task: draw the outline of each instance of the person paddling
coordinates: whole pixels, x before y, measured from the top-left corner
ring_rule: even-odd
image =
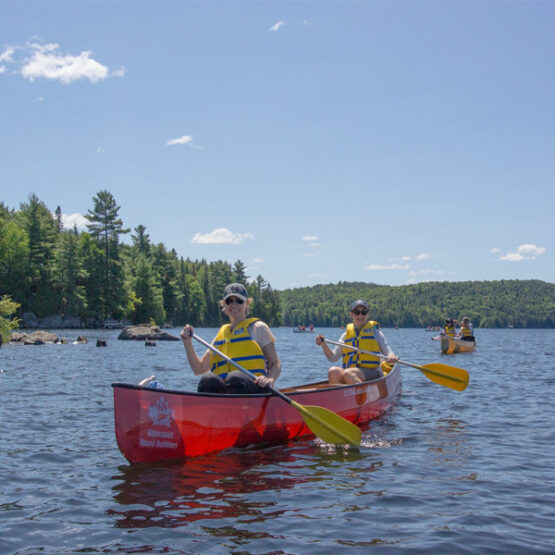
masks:
[[[473,341],[475,340],[473,332],[473,326],[468,317],[464,317],[460,322],[455,320],[455,323],[459,324],[460,328],[456,336],[457,339],[461,339],[469,341]]]
[[[383,373],[380,367],[380,357],[366,354],[337,345],[333,350],[326,344],[324,336],[320,334],[316,337],[316,344],[321,346],[326,356],[330,362],[334,362],[342,358],[342,366],[333,366],[328,371],[328,379],[330,384],[350,384],[363,382],[382,377]],[[341,336],[338,342],[348,344],[363,350],[381,353],[387,357],[387,362],[393,364],[399,360],[390,347],[377,322],[369,320],[369,308],[366,302],[359,299],[350,305],[350,314],[353,321],[347,325],[345,332]]]
[[[237,283],[226,285],[220,306],[231,322],[222,326],[211,343],[218,350],[250,372],[255,379],[251,379],[223,358],[208,349],[200,358],[196,353],[192,344],[193,327],[187,324],[180,333],[189,364],[194,374],[201,376],[197,389],[199,392],[243,394],[248,393],[264,393],[267,386],[273,386],[281,371],[281,365],[275,349],[275,338],[266,324],[257,318],[247,318],[248,307],[252,302],[244,285]]]
[[[445,321],[445,323],[443,331],[444,334],[450,337],[455,337],[455,333],[456,333],[454,320],[451,318]]]

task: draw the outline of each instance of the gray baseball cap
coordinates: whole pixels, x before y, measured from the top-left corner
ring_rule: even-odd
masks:
[[[359,299],[352,303],[349,310],[351,311],[355,309],[358,306],[362,306],[368,310],[369,310],[369,307],[366,301]]]
[[[233,283],[226,286],[224,290],[224,294],[223,298],[224,302],[228,297],[235,296],[245,301],[248,299],[248,294],[246,288],[241,284],[237,283]]]

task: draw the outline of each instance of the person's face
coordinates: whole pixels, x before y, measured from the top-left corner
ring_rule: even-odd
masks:
[[[246,313],[247,306],[247,302],[235,296],[229,296],[224,302],[224,308],[225,312],[230,319],[236,319],[240,317],[244,317]]]
[[[350,313],[354,323],[355,327],[359,328],[365,325],[369,318],[369,310],[360,305],[353,309]]]

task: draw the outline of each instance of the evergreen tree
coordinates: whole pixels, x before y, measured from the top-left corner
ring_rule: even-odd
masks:
[[[140,225],[134,228],[136,235],[132,235],[133,245],[138,251],[146,255],[150,255],[150,241],[149,234],[146,233],[146,226]]]
[[[123,295],[123,275],[120,263],[118,250],[119,236],[128,233],[131,229],[124,229],[118,214],[120,209],[111,193],[106,190],[97,192],[97,196],[93,198],[94,205],[93,210],[89,210],[85,217],[91,222],[87,227],[92,237],[96,239],[102,247],[104,254],[104,281],[103,285],[104,293],[104,304],[103,317],[113,316],[119,317],[123,310],[121,303]]]
[[[65,315],[78,316],[83,318],[87,315],[85,310],[86,306],[85,281],[87,274],[83,267],[83,262],[79,252],[79,238],[70,231],[65,231],[60,233],[54,257],[54,283],[58,287],[59,291],[60,304],[57,311],[60,314]]]
[[[21,204],[20,210],[16,215],[16,220],[26,232],[28,237],[28,273],[30,284],[26,291],[26,296],[23,306],[23,310],[30,310],[40,317],[55,314],[58,304],[58,299],[52,281],[52,260],[57,234],[57,228],[56,223],[51,213],[43,202],[34,194],[29,194],[28,203]]]
[[[152,263],[144,253],[140,253],[133,259],[134,275],[134,289],[138,302],[132,315],[132,321],[135,323],[143,323],[148,322],[152,319],[159,324],[164,323],[166,316],[163,304],[163,298],[162,289],[157,279]]]
[[[246,284],[249,276],[247,276],[245,271],[246,267],[241,260],[237,260],[233,266],[232,271],[232,281],[237,283]]]
[[[90,324],[104,319],[104,308],[106,303],[104,297],[104,256],[98,244],[87,232],[83,232],[78,236],[79,242],[79,256],[83,270],[86,276],[84,281],[85,303],[85,321]]]
[[[57,226],[57,230],[59,234],[63,231],[63,227],[62,214],[61,207],[58,205],[55,211]]]

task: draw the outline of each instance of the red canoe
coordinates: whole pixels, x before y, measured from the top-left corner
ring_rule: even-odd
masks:
[[[157,389],[122,383],[113,383],[116,436],[119,448],[129,462],[151,462],[170,459],[198,456],[232,447],[238,447],[259,443],[278,443],[305,436],[313,436],[299,412],[281,399],[270,394],[244,395],[229,395],[198,393]],[[392,406],[401,391],[401,369],[397,364],[388,375],[375,381],[349,386],[330,386],[328,382],[316,383],[280,390],[300,404],[320,406],[332,410],[349,421],[361,426],[379,417]]]

